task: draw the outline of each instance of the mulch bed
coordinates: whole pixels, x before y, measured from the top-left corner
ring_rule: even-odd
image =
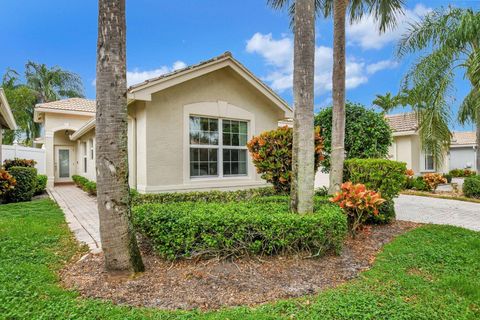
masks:
[[[109,275],[104,270],[104,259],[102,254],[89,255],[70,265],[60,272],[64,287],[77,289],[83,296],[110,300],[115,303],[136,306],[158,307],[164,309],[217,309],[224,306],[255,305],[274,300],[301,296],[315,293],[336,286],[356,277],[360,272],[369,268],[379,250],[396,236],[414,228],[420,224],[396,220],[393,224],[368,227],[354,239],[347,240],[340,256],[329,255],[321,258],[310,259],[288,256],[264,257],[227,261],[214,259],[199,261],[184,260],[173,263],[162,259],[149,252],[142,253],[147,272],[135,276]]]

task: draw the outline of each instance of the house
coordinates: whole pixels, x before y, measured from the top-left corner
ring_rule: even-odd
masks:
[[[478,172],[480,168],[476,168],[476,155],[478,151],[476,143],[476,132],[453,132],[453,135],[450,147],[449,156],[449,170],[458,169],[468,169],[473,170]]]
[[[17,126],[9,105],[3,89],[0,87],[0,167],[3,162],[2,151],[3,129],[7,129],[16,130]]]
[[[407,163],[407,168],[413,169],[415,173],[420,174],[431,172],[447,172],[453,169],[467,169],[475,170],[476,144],[475,132],[453,132],[450,148],[444,159],[443,163],[436,165],[431,154],[425,153],[422,148],[418,131],[418,121],[414,112],[399,114],[387,115],[386,118],[393,132],[393,142],[389,149],[389,157],[393,160],[402,161]]]
[[[292,116],[292,111],[285,101],[227,52],[219,56],[192,66],[169,73],[133,86],[128,89],[128,138],[129,182],[132,187],[143,193],[196,190],[249,188],[266,184],[256,172],[246,148],[246,141],[264,131],[276,128],[278,121]],[[35,142],[45,146],[48,182],[50,187],[56,183],[69,182],[74,173],[95,181],[95,115],[96,103],[92,100],[74,98],[36,105],[34,120],[42,124],[44,135]]]

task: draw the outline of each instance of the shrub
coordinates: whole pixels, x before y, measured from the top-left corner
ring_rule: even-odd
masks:
[[[17,158],[13,158],[15,159],[8,159],[4,160],[4,166],[5,170],[10,171],[8,170],[12,167],[30,167],[34,168],[37,162],[34,160],[23,159]]]
[[[441,174],[437,173],[428,173],[424,175],[423,176],[423,180],[428,187],[431,191],[435,192],[439,184],[442,184],[447,182],[447,181]]]
[[[317,206],[314,214],[304,215],[293,214],[289,210],[289,202],[288,197],[271,197],[255,201],[215,203],[183,202],[179,203],[149,204],[134,207],[133,212],[134,225],[141,234],[150,240],[155,251],[164,258],[173,259],[184,257],[237,257],[250,254],[269,255],[289,253],[306,252],[312,255],[319,256],[329,251],[340,252],[347,230],[347,219],[338,207],[326,205]]]
[[[9,173],[15,178],[16,182],[16,186],[6,194],[7,202],[18,202],[31,201],[34,194],[37,182],[37,169],[30,167],[9,167]]]
[[[273,185],[276,191],[280,193],[288,193],[290,190],[292,166],[293,129],[286,126],[274,130],[263,132],[258,136],[253,138],[248,142],[247,146],[252,157],[253,162],[262,178]],[[315,130],[315,171],[316,171],[323,156],[322,152],[323,148],[323,140],[320,134],[320,130],[317,126]]]
[[[336,193],[330,200],[331,201],[338,204],[344,211],[346,213],[349,227],[351,234],[354,236],[358,230],[362,227],[369,217],[378,215],[380,205],[386,201],[382,198],[380,194],[372,190],[367,189],[364,184],[353,184],[350,182],[344,182],[341,187],[341,191]]]
[[[415,178],[414,177],[414,170],[412,169],[407,169],[405,173],[406,178],[405,183],[405,189],[412,189],[413,187],[413,182]]]
[[[402,189],[405,183],[406,164],[404,162],[400,162],[383,159],[350,159],[345,161],[345,170],[344,181],[350,181],[354,184],[360,183],[365,185],[368,189],[380,192],[382,197],[386,199],[392,199],[397,196]]]
[[[472,170],[466,169],[454,169],[449,172],[449,174],[453,177],[468,177],[474,175],[476,175],[476,172]]]
[[[447,183],[451,183],[452,181],[453,176],[450,174],[443,174],[443,177],[446,179]]]
[[[382,114],[369,109],[362,105],[357,103],[347,102],[346,107],[345,140],[345,147],[346,159],[361,158],[386,158],[388,154],[388,149],[392,141],[392,133],[390,127]],[[321,161],[322,171],[327,172],[330,170],[330,166],[332,126],[332,107],[329,107],[319,112],[315,118],[315,125],[322,128],[321,134],[324,139],[324,159]]]
[[[423,177],[418,177],[413,180],[412,189],[414,189],[420,191],[431,191],[430,187],[426,183],[423,179]]]
[[[132,197],[133,204],[138,205],[152,203],[165,203],[188,202],[188,201],[195,202],[234,202],[247,201],[258,197],[271,196],[277,194],[273,187],[264,187],[262,188],[257,188],[232,191],[215,191],[193,192],[164,193],[154,194],[138,194],[138,192],[130,193],[135,196]]]
[[[45,192],[46,187],[48,178],[47,177],[46,175],[37,175],[35,190],[34,195],[39,195]]]
[[[382,224],[386,224],[391,222],[391,221],[395,219],[395,211],[394,200],[392,199],[385,199],[385,202],[384,202],[379,206],[377,215],[372,215],[367,219],[367,223]]]
[[[92,195],[96,195],[96,182],[91,181],[86,178],[82,176],[76,175],[74,175],[73,174],[72,179],[77,186],[79,187],[84,191]]]
[[[475,175],[477,176],[471,176],[466,178],[464,181],[462,189],[465,196],[473,198],[480,198],[480,175]]]
[[[14,188],[16,184],[16,181],[14,177],[6,171],[1,169],[0,170],[0,203],[4,201],[3,200],[6,194]]]

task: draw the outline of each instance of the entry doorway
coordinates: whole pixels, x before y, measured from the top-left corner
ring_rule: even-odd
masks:
[[[75,162],[73,158],[73,147],[65,146],[56,146],[55,149],[55,183],[70,182],[73,180],[71,179]]]

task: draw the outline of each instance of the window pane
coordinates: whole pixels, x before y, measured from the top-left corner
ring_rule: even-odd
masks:
[[[229,133],[223,133],[223,145],[231,145],[231,134]]]
[[[247,133],[247,123],[245,122],[240,122],[239,125],[239,133],[247,135],[248,131]]]
[[[238,151],[240,150],[230,150],[231,154],[231,161],[236,161],[240,160],[238,158]]]
[[[245,146],[247,143],[247,135],[240,134],[239,137],[239,145],[241,146]]]
[[[196,117],[190,117],[190,144],[211,145],[218,145],[218,121],[219,120],[215,119]]]
[[[218,175],[218,150],[213,148],[190,148],[190,177],[210,176],[214,176]]]
[[[223,174],[226,175],[231,175],[230,164],[229,162],[224,162],[223,165]]]
[[[223,149],[223,172],[225,176],[232,175],[247,175],[247,150],[241,149]]]
[[[231,121],[231,132],[234,133],[239,133],[239,122],[237,121]]]
[[[229,120],[223,120],[223,132],[226,133],[230,133],[231,131],[231,121]]]
[[[230,150],[228,149],[224,149],[223,152],[223,161],[230,161]]]
[[[234,146],[239,146],[239,135],[237,134],[232,134],[231,141],[231,145]]]
[[[247,151],[245,150],[238,150],[239,152],[239,161],[246,162],[247,160]]]
[[[239,162],[239,174],[246,175],[247,173],[246,162]]]

